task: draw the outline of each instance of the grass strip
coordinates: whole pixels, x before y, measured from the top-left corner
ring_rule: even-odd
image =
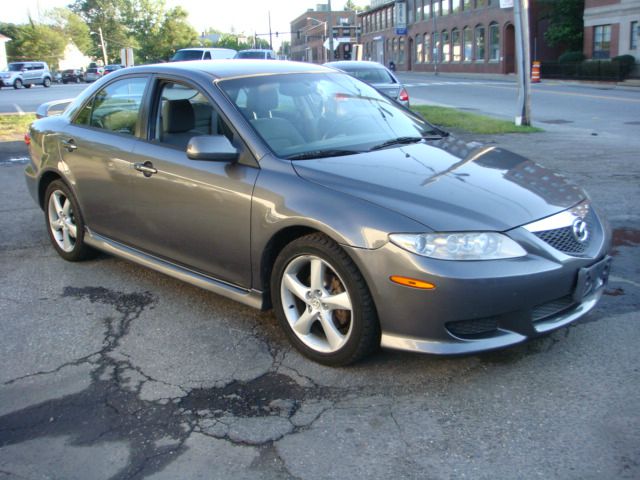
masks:
[[[22,140],[27,132],[29,126],[36,118],[34,114],[20,114],[17,113],[13,114],[0,114],[0,141],[5,141]]]
[[[426,120],[435,125],[447,128],[462,130],[470,133],[483,134],[529,133],[542,132],[543,130],[539,128],[530,126],[516,126],[513,122],[497,119],[490,117],[458,110],[453,108],[423,105],[413,106],[411,109],[421,114]]]

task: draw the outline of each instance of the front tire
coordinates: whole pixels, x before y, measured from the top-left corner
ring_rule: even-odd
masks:
[[[22,80],[18,79],[16,79],[13,85],[14,89],[19,89],[23,87],[23,83]]]
[[[68,186],[60,180],[54,180],[48,187],[45,194],[45,217],[48,234],[52,244],[59,255],[67,261],[81,261],[95,256],[96,251],[84,243],[85,225],[77,202]]]
[[[317,233],[296,239],[282,250],[275,262],[271,280],[271,296],[277,318],[293,345],[307,357],[319,363],[332,366],[348,365],[366,357],[380,346],[380,329],[374,304],[365,281],[355,264],[341,247],[324,235]]]

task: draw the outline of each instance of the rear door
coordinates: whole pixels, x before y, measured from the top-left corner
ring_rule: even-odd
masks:
[[[129,172],[132,168],[130,157],[135,144],[140,140],[135,136],[139,133],[141,104],[148,79],[145,75],[121,78],[108,84],[96,93],[82,108],[60,136],[60,152],[66,168],[72,175],[75,191],[87,226],[95,232],[127,244],[131,239],[131,226],[126,222],[127,199],[131,185]]]

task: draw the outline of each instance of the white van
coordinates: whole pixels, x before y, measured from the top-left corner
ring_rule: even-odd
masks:
[[[206,60],[219,59],[229,59],[233,58],[237,52],[233,49],[221,48],[214,48],[195,47],[191,48],[187,48],[178,50],[171,59],[170,62],[183,61]]]

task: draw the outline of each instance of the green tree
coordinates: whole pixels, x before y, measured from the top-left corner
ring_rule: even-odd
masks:
[[[62,57],[67,43],[64,34],[59,30],[49,25],[37,24],[30,18],[28,24],[20,25],[3,24],[0,28],[0,32],[13,40],[7,44],[8,50],[8,57],[9,61],[41,60],[46,62],[54,69]]]
[[[82,53],[87,54],[92,51],[93,45],[90,33],[89,27],[85,21],[79,16],[68,9],[58,7],[48,12],[47,17],[53,22],[53,26],[57,27],[65,36],[66,38],[71,40]]]
[[[290,57],[291,53],[291,45],[290,41],[286,40],[282,42],[278,51],[278,55],[282,55],[287,57],[288,58]]]
[[[543,16],[549,19],[549,26],[544,35],[545,39],[550,46],[559,46],[564,47],[566,51],[578,51],[582,50],[583,44],[583,24],[584,0],[539,0],[540,6],[543,12]]]
[[[359,12],[364,10],[363,7],[357,5],[352,1],[354,0],[348,0],[345,4],[343,10],[346,11],[352,11]]]

